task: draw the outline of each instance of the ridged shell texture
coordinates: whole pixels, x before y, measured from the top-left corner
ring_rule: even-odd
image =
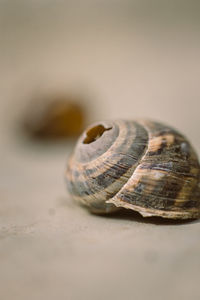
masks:
[[[116,211],[121,207],[137,211],[145,217],[152,216],[158,216],[175,219],[181,219],[198,218],[200,215],[200,167],[197,155],[191,145],[185,137],[171,127],[152,121],[147,120],[131,121],[118,120],[95,123],[85,130],[78,141],[75,150],[68,163],[66,174],[66,178],[68,189],[73,198],[90,209],[93,213],[106,213]]]

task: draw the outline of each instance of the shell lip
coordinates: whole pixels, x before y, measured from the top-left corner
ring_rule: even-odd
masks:
[[[126,209],[130,209],[139,213],[144,217],[159,217],[171,219],[198,219],[200,216],[200,211],[182,211],[184,212],[178,211],[165,211],[157,209],[151,208],[146,208],[128,203],[125,202],[119,199],[117,199],[114,197],[106,201],[106,203],[111,203],[115,205],[117,207],[121,207]]]

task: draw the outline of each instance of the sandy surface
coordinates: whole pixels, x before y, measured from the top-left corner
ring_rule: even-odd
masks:
[[[1,79],[0,122],[0,169],[1,173],[0,188],[0,300],[44,300],[65,299],[70,300],[89,299],[190,299],[195,300],[200,299],[200,222],[169,222],[156,219],[144,219],[136,214],[126,212],[108,217],[91,215],[87,211],[73,203],[67,193],[64,181],[64,172],[67,159],[74,146],[74,141],[61,142],[57,144],[32,141],[23,136],[17,128],[24,106],[35,90],[44,88],[77,88],[88,96],[87,104],[90,109],[90,120],[114,118],[130,118],[145,116],[167,122],[176,127],[188,136],[200,155],[199,117],[200,99],[199,75],[200,65],[200,50],[199,27],[195,17],[188,17],[186,8],[181,18],[176,17],[176,9],[169,22],[169,16],[160,11],[158,21],[153,14],[149,20],[145,14],[134,12],[132,17],[129,9],[118,9],[116,13],[112,9],[80,11],[71,15],[65,4],[43,6],[35,5],[26,5],[21,0],[20,4],[1,4],[1,31],[0,74]]]

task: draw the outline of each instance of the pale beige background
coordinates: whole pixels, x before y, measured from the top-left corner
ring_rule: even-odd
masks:
[[[143,219],[139,216],[126,213],[110,217],[96,217],[75,205],[67,194],[63,178],[66,161],[73,147],[73,142],[53,144],[41,144],[28,140],[20,134],[18,127],[24,106],[34,93],[41,90],[75,90],[85,95],[90,115],[88,121],[113,118],[126,118],[145,117],[154,118],[168,123],[176,127],[188,136],[200,155],[199,115],[200,103],[200,20],[199,1],[74,1],[73,3],[65,1],[0,1],[0,164],[1,168],[0,193],[0,299],[7,300],[18,299],[22,300],[67,299],[71,300],[90,299],[200,299],[199,279],[200,275],[200,222],[174,223]]]

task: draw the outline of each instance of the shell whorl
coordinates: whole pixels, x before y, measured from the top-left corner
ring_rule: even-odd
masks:
[[[192,147],[186,139],[179,133],[170,127],[156,122],[148,121],[128,121],[118,120],[111,122],[102,122],[94,124],[87,129],[80,137],[74,152],[68,163],[66,175],[68,188],[74,199],[87,206],[92,212],[99,213],[111,212],[116,210],[120,207],[128,208],[139,212],[144,216],[160,216],[168,218],[194,218],[199,216],[200,206],[200,168],[198,159]]]

